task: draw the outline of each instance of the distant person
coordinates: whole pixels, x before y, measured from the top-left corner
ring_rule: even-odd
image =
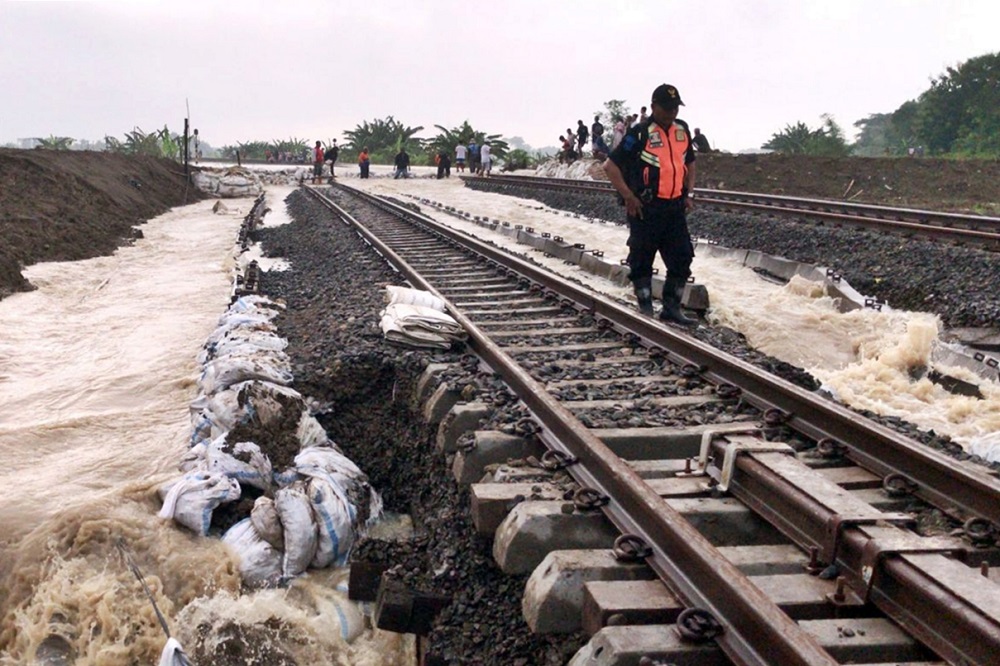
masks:
[[[492,164],[491,157],[491,148],[488,143],[484,142],[480,149],[480,165],[479,174],[487,178],[490,174]]]
[[[451,160],[447,150],[442,149],[437,156],[437,178],[440,179],[450,177]]]
[[[478,173],[479,163],[479,148],[474,137],[472,138],[467,146],[469,173],[474,174]]]
[[[595,158],[604,160],[610,152],[605,142],[603,137],[605,130],[604,126],[600,121],[600,115],[595,115],[591,130],[592,146]]]
[[[705,135],[701,133],[700,128],[694,128],[694,135],[691,140],[694,147],[698,152],[712,152],[710,144]]]
[[[465,165],[467,150],[466,145],[458,144],[455,149],[456,163],[456,170],[461,173],[465,171]]]
[[[559,138],[562,148],[562,149],[559,155],[559,160],[561,163],[570,164],[576,159],[576,155],[574,151],[574,143],[568,138],[561,135]]]
[[[624,137],[626,130],[625,120],[619,115],[615,120],[613,128],[612,142],[611,146],[612,152],[618,146]]]
[[[640,110],[638,121],[640,123],[644,123],[648,120],[647,108],[646,106],[642,106]]]
[[[324,160],[330,163],[331,179],[335,178],[335,164],[339,156],[339,148],[335,139],[334,139],[331,146],[326,149],[324,156]]]
[[[410,159],[404,148],[401,148],[395,157],[394,162],[395,168],[394,179],[405,178],[409,176],[408,171],[410,163]]]
[[[686,211],[694,205],[689,196],[695,185],[695,156],[687,124],[677,118],[681,98],[675,86],[663,84],[653,90],[651,102],[652,115],[648,123],[632,128],[604,164],[609,180],[624,202],[627,214],[630,276],[640,311],[648,315],[653,315],[652,288],[653,262],[658,251],[667,269],[662,295],[663,305],[659,319],[687,326],[695,325],[697,321],[686,316],[680,309],[681,293],[691,273],[690,268],[694,253],[686,219]]]
[[[582,120],[578,120],[578,127],[576,132],[577,142],[577,152],[581,155],[583,155],[585,146],[589,139],[589,129],[584,124]]]
[[[370,167],[370,161],[368,148],[366,145],[359,154],[358,162],[360,171],[360,178],[365,179],[369,179]]]
[[[313,153],[313,161],[314,165],[313,170],[313,184],[318,184],[322,183],[322,179],[324,166],[324,154],[325,152],[320,141],[316,141]]]

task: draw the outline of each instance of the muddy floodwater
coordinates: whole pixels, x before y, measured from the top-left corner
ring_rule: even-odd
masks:
[[[156,487],[173,476],[191,435],[188,405],[196,397],[197,353],[229,303],[237,229],[253,200],[226,201],[227,214],[212,214],[213,200],[177,208],[143,225],[143,238],[111,256],[77,262],[37,264],[24,272],[37,290],[7,297],[0,304],[0,500],[0,664],[32,663],[41,645],[57,645],[71,664],[120,664],[155,663],[166,640],[151,603],[123,559],[117,544],[124,544],[143,574],[173,633],[184,644],[244,637],[258,663],[371,664],[407,663],[413,647],[403,636],[365,631],[362,609],[347,601],[345,570],[310,572],[285,589],[242,594],[234,556],[218,539],[201,538],[157,516]],[[279,220],[283,209],[280,199],[270,202]]]

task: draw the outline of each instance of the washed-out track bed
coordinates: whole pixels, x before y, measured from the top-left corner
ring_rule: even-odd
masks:
[[[324,201],[334,218],[355,228],[413,286],[438,292],[470,334],[466,362],[429,365],[413,391],[423,416],[434,428],[433,444],[470,506],[472,525],[522,598],[523,623],[554,645],[586,641],[571,664],[706,663],[812,664],[936,662],[989,664],[999,635],[993,527],[997,524],[997,479],[989,469],[961,462],[815,395],[806,377],[792,374],[790,382],[710,345],[713,331],[700,326],[694,337],[650,320],[490,245],[471,243],[405,207],[338,189]],[[468,641],[434,634],[461,613],[454,588],[434,579],[449,572],[448,557],[420,573],[421,536],[413,543],[364,542],[355,553],[352,593],[374,599],[379,626],[421,633],[424,663],[507,663],[503,646],[491,650],[477,622],[462,623]]]

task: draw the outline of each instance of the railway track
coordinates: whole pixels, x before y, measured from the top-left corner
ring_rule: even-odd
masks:
[[[994,251],[1000,251],[1000,218],[862,204],[850,202],[699,188],[694,191],[699,204],[724,209],[796,218],[815,223],[860,227],[880,232],[888,232],[926,237],[939,241],[980,247]],[[608,182],[570,179],[499,175],[489,177],[493,184],[515,188],[532,188],[614,194],[614,190]]]
[[[440,295],[469,334],[469,348],[516,393],[526,416],[512,435],[468,430],[489,411],[484,405],[456,405],[439,432],[439,446],[455,452],[455,478],[472,486],[474,518],[481,533],[495,535],[494,554],[503,571],[532,574],[526,590],[525,617],[535,631],[586,630],[594,635],[573,664],[635,664],[640,657],[677,663],[810,664],[929,662],[989,664],[1000,647],[1000,602],[993,567],[1000,565],[993,527],[1000,523],[1000,482],[987,469],[955,461],[817,396],[487,244],[481,243],[394,203],[351,190],[337,190],[338,204],[310,190],[338,218],[351,226],[413,285]],[[962,528],[951,534],[922,536],[915,531],[914,502],[934,506]],[[532,467],[504,471],[505,483],[477,483],[489,467],[513,458],[539,461]],[[557,476],[567,475],[576,483],[570,507]]]

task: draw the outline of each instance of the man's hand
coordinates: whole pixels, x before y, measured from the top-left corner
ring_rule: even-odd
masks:
[[[636,217],[643,220],[643,206],[641,201],[631,191],[624,198],[626,209],[629,216]]]
[[[684,198],[685,213],[690,212],[695,209],[695,204],[693,196],[689,196]]]

